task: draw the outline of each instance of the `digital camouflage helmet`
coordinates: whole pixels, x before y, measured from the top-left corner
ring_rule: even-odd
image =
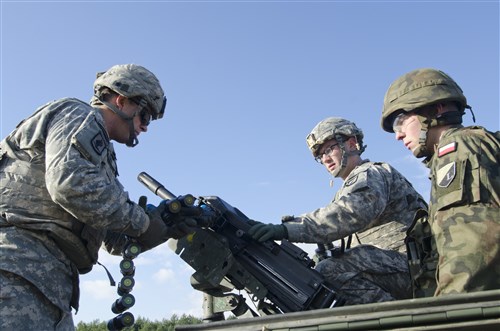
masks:
[[[334,117],[329,117],[319,122],[306,137],[306,142],[314,157],[318,157],[319,150],[324,143],[330,140],[335,139],[339,144],[342,154],[342,158],[340,167],[338,167],[332,175],[338,177],[341,170],[344,169],[347,164],[347,157],[352,154],[359,154],[363,153],[366,147],[363,144],[363,132],[352,122],[342,118]],[[350,137],[355,137],[357,144],[357,150],[349,152],[346,152],[345,143]]]
[[[127,64],[123,65],[115,65],[105,72],[98,73],[94,85],[94,95],[99,98],[102,88],[106,87],[127,98],[134,98],[139,97],[145,102],[151,114],[153,120],[162,118],[166,107],[166,98],[159,81],[154,74],[142,66],[133,64]]]
[[[138,143],[133,126],[133,119],[136,114],[132,117],[128,116],[114,106],[109,103],[104,101],[103,94],[106,88],[115,92],[120,95],[133,100],[149,112],[153,120],[159,119],[163,117],[166,105],[166,98],[159,81],[154,74],[142,66],[133,64],[126,64],[122,65],[116,65],[112,67],[107,71],[98,73],[94,85],[94,95],[91,100],[91,105],[104,104],[123,119],[129,122],[130,130],[130,137],[127,146],[134,146]]]

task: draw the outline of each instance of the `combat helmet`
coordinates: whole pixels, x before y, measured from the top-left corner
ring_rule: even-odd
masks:
[[[133,64],[127,64],[123,65],[115,65],[105,72],[98,73],[94,85],[94,97],[91,102],[92,103],[97,99],[101,101],[101,91],[104,86],[123,96],[129,98],[140,98],[142,105],[148,108],[151,114],[153,120],[159,119],[163,117],[166,105],[166,98],[159,81],[154,74],[142,66]]]
[[[315,159],[318,157],[318,152],[322,145],[328,140],[335,139],[339,144],[342,154],[341,165],[332,173],[335,177],[339,176],[340,171],[347,165],[347,157],[352,154],[359,154],[363,153],[366,147],[363,144],[363,139],[364,135],[361,129],[358,128],[355,123],[339,117],[329,117],[319,122],[306,137],[307,144]],[[351,137],[355,137],[357,144],[357,150],[348,152],[345,146],[345,141]]]
[[[381,125],[384,130],[388,132],[393,132],[393,123],[396,117],[402,113],[413,112],[416,116],[421,125],[418,146],[411,151],[418,158],[426,156],[427,158],[433,154],[433,148],[427,146],[427,138],[429,130],[433,127],[447,125],[458,125],[462,123],[462,118],[466,108],[470,109],[475,122],[471,107],[467,105],[467,101],[462,90],[454,80],[448,75],[442,71],[430,68],[424,68],[412,71],[400,77],[391,84],[385,95],[382,113]],[[449,103],[451,102],[457,104],[457,111],[450,111],[439,114],[437,108],[431,106],[443,103]]]
[[[392,83],[385,94],[382,114],[381,125],[384,130],[388,132],[393,132],[392,124],[395,116],[402,112],[410,112],[414,110],[428,105],[451,101],[457,103],[459,112],[463,116],[465,108],[470,108],[467,104],[467,100],[458,84],[448,75],[442,71],[430,68],[424,68],[412,71],[400,77]]]
[[[319,149],[323,143],[334,138],[339,142],[343,142],[345,138],[343,137],[350,137],[355,136],[361,144],[364,136],[362,130],[357,127],[354,123],[345,119],[337,117],[329,117],[319,122],[306,137],[306,142],[314,157],[316,157]]]

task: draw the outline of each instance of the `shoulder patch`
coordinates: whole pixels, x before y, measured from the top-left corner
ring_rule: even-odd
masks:
[[[437,185],[440,187],[448,187],[455,177],[456,175],[456,163],[454,162],[450,162],[438,170],[436,176],[437,181]]]
[[[91,144],[95,152],[99,155],[101,155],[103,151],[104,151],[106,147],[106,143],[104,138],[102,132],[98,132],[93,138],[92,137]]]
[[[438,151],[438,157],[441,157],[452,152],[456,151],[457,142],[452,142],[448,144],[439,148]]]
[[[346,187],[354,184],[354,182],[355,184],[358,178],[358,174],[357,174],[353,177],[348,179],[345,183],[345,185]]]
[[[104,127],[100,124],[91,112],[82,123],[72,138],[72,144],[81,154],[85,158],[96,165],[100,164],[104,156],[103,154],[109,145],[109,141],[105,133]]]

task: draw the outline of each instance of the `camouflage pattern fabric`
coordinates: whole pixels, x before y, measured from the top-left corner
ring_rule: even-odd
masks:
[[[397,250],[405,253],[404,239],[406,230],[412,223],[416,211],[420,209],[428,209],[425,201],[415,190],[405,177],[387,163],[378,163],[365,160],[350,173],[337,193],[334,200],[329,204],[312,212],[304,214],[284,223],[288,231],[288,239],[293,242],[322,243],[326,244],[346,237],[352,234],[358,234],[359,244],[370,244],[383,249]]]
[[[287,227],[289,240],[295,242],[321,243],[326,244],[352,235],[357,239],[353,241],[354,249],[345,253],[351,258],[348,262],[346,257],[332,257],[321,262],[318,266],[332,283],[337,282],[345,271],[349,274],[345,287],[360,286],[359,290],[350,288],[351,294],[347,294],[356,303],[355,296],[369,290],[372,294],[368,300],[389,300],[397,294],[399,298],[411,297],[410,282],[404,239],[408,228],[412,223],[415,213],[420,209],[427,209],[426,203],[407,180],[397,170],[385,163],[377,163],[366,160],[350,173],[337,193],[334,200],[328,205],[283,223]],[[381,265],[376,261],[382,261]],[[357,299],[363,301],[363,297]],[[373,289],[378,286],[378,290]]]
[[[104,241],[108,249],[114,253],[120,252],[124,234],[139,236],[149,227],[149,219],[142,208],[131,201],[117,178],[116,160],[112,145],[104,128],[104,121],[99,111],[78,99],[66,98],[43,105],[30,117],[21,122],[13,132],[0,142],[0,238],[0,270],[20,276],[35,287],[56,307],[63,313],[71,313],[71,307],[78,309],[78,273],[88,272],[96,262],[99,249]],[[21,305],[23,301],[15,302],[13,297],[8,305]],[[46,308],[39,305],[38,315],[43,314]],[[1,292],[15,290],[3,287]],[[3,315],[3,319],[10,319],[9,315]],[[29,291],[29,286],[21,288]]]
[[[429,219],[439,255],[436,296],[447,294],[495,289],[500,289],[500,169],[499,165],[500,151],[499,132],[496,133],[496,138],[482,127],[473,126],[450,129],[443,134],[434,154],[427,164],[431,171],[432,188]]]
[[[71,279],[72,275],[69,261],[62,262],[55,258],[42,242],[28,233],[14,227],[2,228],[0,240],[0,249],[3,253],[0,257],[0,330],[75,330],[71,312],[70,303],[73,288]],[[46,244],[53,249],[58,249],[47,239]],[[4,271],[5,268],[17,270],[14,273]]]
[[[408,112],[427,105],[445,102],[457,102],[460,106],[459,110],[462,114],[467,105],[467,101],[462,90],[454,80],[448,75],[442,71],[431,68],[421,68],[407,73],[401,76],[392,83],[386,92],[384,99],[381,122],[382,128],[388,132],[393,132],[392,124],[394,119],[394,115],[401,111]]]
[[[342,254],[320,261],[316,268],[328,281],[341,298],[345,300],[345,305],[350,305],[406,299],[412,298],[406,255],[398,252],[389,250],[383,250],[370,245],[360,245],[346,251]]]
[[[107,87],[119,94],[128,98],[140,97],[145,101],[154,120],[162,118],[166,107],[166,97],[158,79],[152,72],[142,66],[134,64],[126,64],[122,65],[116,65],[104,72],[98,73],[94,85],[94,95],[89,103],[93,106],[101,104],[100,95],[103,87]]]

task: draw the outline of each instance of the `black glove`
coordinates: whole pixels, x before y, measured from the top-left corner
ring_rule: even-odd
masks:
[[[138,237],[137,236],[137,240],[143,247],[143,251],[148,250],[157,246],[165,242],[169,238],[168,233],[168,229],[160,215],[157,208],[148,208],[147,214],[148,214],[150,222],[149,226],[145,232]]]
[[[180,215],[175,215],[173,222],[168,228],[168,236],[172,238],[177,239],[181,238],[195,231],[194,228],[197,227],[197,221],[193,218],[187,217],[183,217]]]
[[[158,207],[161,211],[162,217],[167,224],[168,225],[175,223],[178,219],[189,218],[196,220],[196,224],[192,224],[190,221],[190,226],[207,227],[212,225],[215,221],[217,217],[215,213],[207,205],[195,206],[191,206],[181,205],[181,207],[174,212],[171,212],[171,208],[169,206],[172,200],[164,200]]]
[[[200,211],[199,215],[194,217],[196,220],[199,227],[208,227],[214,225],[215,222],[218,217],[214,211],[210,209],[211,208],[206,205],[202,205],[199,207],[195,207]]]
[[[172,213],[169,208],[169,200],[163,200],[157,208],[149,204],[147,207],[148,212],[153,212],[157,213],[166,224],[167,228],[167,236],[171,238],[178,239],[190,233],[194,232],[194,227],[198,226],[198,223],[195,217],[201,214],[201,211],[199,207],[186,207],[182,206],[179,211]]]
[[[248,234],[255,240],[262,242],[269,240],[280,240],[288,238],[288,233],[286,227],[280,223],[279,225],[273,224],[266,224],[258,222],[252,220],[252,227],[248,230]]]
[[[262,223],[251,219],[248,219],[247,224],[251,225],[251,226],[259,224],[263,224]]]

